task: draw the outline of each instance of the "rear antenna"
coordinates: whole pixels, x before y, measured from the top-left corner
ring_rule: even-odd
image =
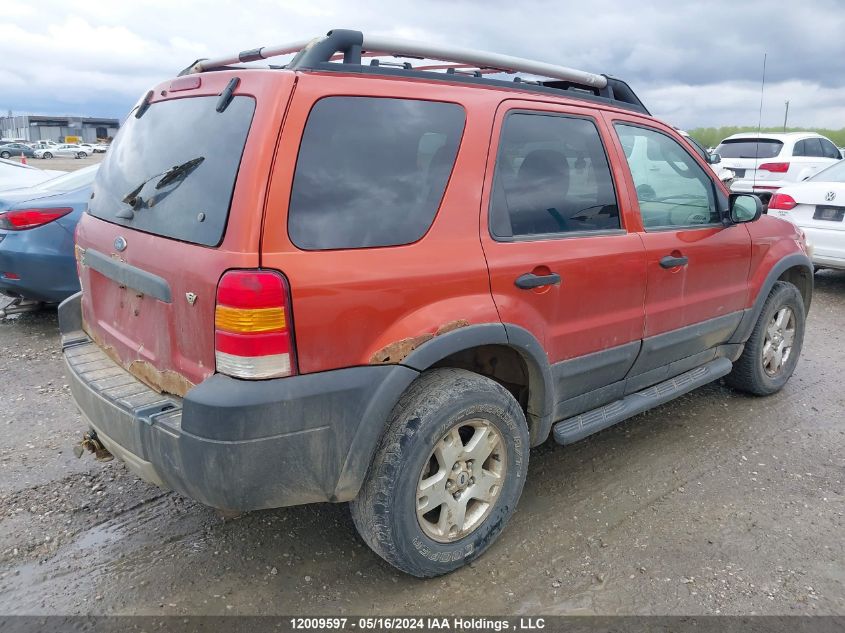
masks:
[[[759,151],[761,128],[762,114],[764,99],[765,80],[766,76],[767,52],[764,52],[763,66],[761,86],[761,93],[758,117],[758,132],[755,147],[755,154],[754,177],[752,187],[752,192],[756,184],[756,177],[758,169]]]

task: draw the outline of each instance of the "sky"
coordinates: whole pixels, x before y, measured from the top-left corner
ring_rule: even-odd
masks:
[[[0,9],[0,112],[89,115],[123,117],[149,87],[174,76],[197,58],[212,57],[319,35],[333,28],[345,28],[526,57],[619,77],[627,81],[654,115],[681,128],[757,124],[764,53],[767,57],[762,125],[783,125],[784,101],[789,100],[789,126],[845,128],[845,0],[758,1],[754,0],[672,0],[504,1],[428,0],[377,2],[338,0],[244,0],[237,2],[171,0],[3,0]]]

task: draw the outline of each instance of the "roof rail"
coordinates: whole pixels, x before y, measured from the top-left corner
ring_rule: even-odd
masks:
[[[343,53],[345,63],[359,63],[362,51],[400,57],[408,57],[458,63],[480,68],[498,69],[504,72],[522,72],[600,89],[607,85],[607,78],[601,75],[538,61],[494,53],[380,36],[370,36],[358,31],[334,29],[324,37],[278,45],[258,48],[219,58],[199,60],[185,70],[182,74],[198,73],[228,65],[259,60],[292,53],[298,53],[288,68],[306,68],[329,61],[337,53]]]
[[[499,73],[513,74],[519,72],[542,77],[540,81],[526,81],[515,78],[522,89],[557,90],[570,91],[568,95],[588,98],[584,90],[598,98],[648,114],[648,111],[630,87],[620,79],[539,61],[494,53],[374,35],[370,36],[355,30],[333,29],[324,36],[290,43],[253,49],[218,58],[198,60],[182,71],[180,75],[230,68],[235,64],[250,62],[295,53],[294,58],[283,67],[289,70],[343,70],[344,64],[361,66],[363,57],[389,56],[431,60],[447,63],[409,68],[407,64],[395,72],[425,73],[431,77],[431,70],[446,70],[450,79],[458,79],[462,74],[482,83],[503,84],[500,80],[482,78],[484,74]],[[367,66],[369,73],[379,70],[381,66]],[[343,64],[330,63],[342,58]]]

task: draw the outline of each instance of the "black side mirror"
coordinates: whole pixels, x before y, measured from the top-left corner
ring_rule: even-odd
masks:
[[[735,224],[751,222],[758,220],[761,216],[763,212],[762,202],[758,196],[750,194],[730,194],[729,203],[729,213],[731,222]]]
[[[708,155],[708,161],[712,166],[721,162],[721,158],[720,154],[716,153],[712,153]]]

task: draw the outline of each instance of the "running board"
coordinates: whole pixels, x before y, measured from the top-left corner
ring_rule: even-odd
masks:
[[[553,428],[554,440],[566,446],[633,416],[664,403],[728,374],[732,368],[732,362],[726,358],[718,358],[692,370],[606,405],[556,423]]]

